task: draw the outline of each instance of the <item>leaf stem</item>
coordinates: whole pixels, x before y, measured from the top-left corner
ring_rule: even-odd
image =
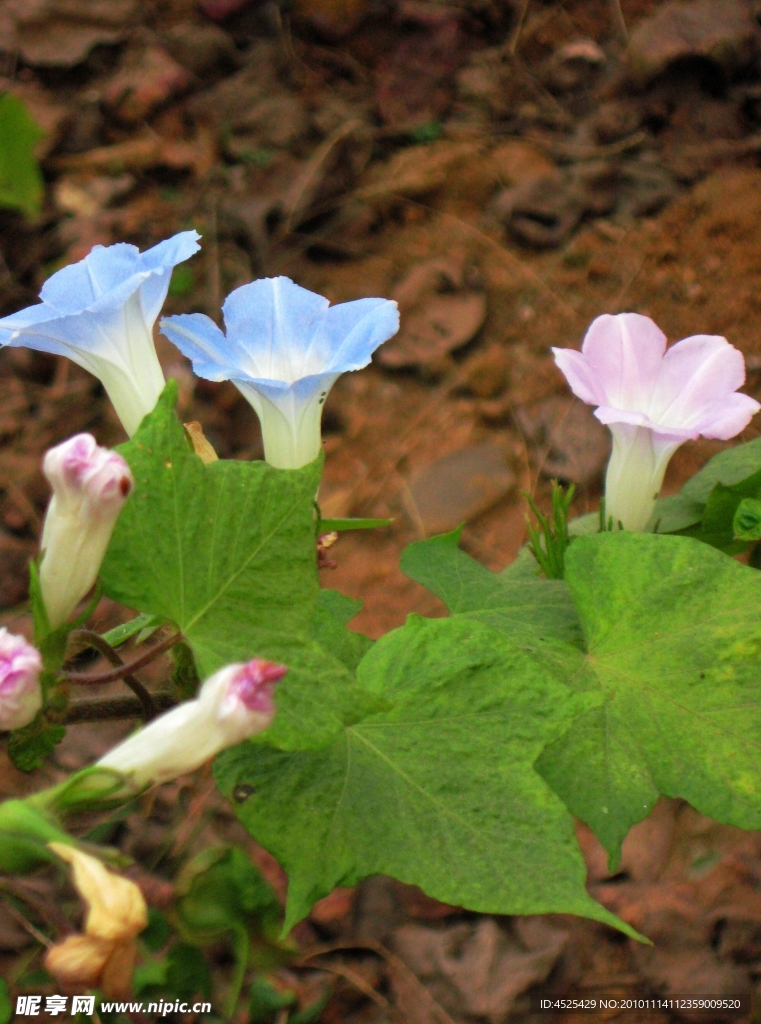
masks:
[[[178,632],[166,638],[129,663],[124,663],[114,649],[97,634],[87,630],[76,630],[70,636],[83,640],[103,653],[115,667],[109,671],[93,674],[68,672],[63,675],[66,682],[80,684],[100,684],[124,679],[140,697],[133,684],[137,682],[134,678],[131,684],[128,680],[132,673],[154,661],[159,655],[172,647],[183,639],[182,634]],[[137,683],[138,687],[148,693],[141,684]],[[110,654],[106,653],[105,647],[109,647]],[[95,643],[93,637],[98,638]]]
[[[96,632],[88,629],[78,629],[71,632],[70,637],[98,651],[115,667],[125,667],[123,661],[120,656],[104,638]],[[156,710],[150,693],[144,685],[131,674],[125,674],[122,678],[127,686],[132,690],[140,702],[142,709],[142,718],[147,722],[156,716]]]

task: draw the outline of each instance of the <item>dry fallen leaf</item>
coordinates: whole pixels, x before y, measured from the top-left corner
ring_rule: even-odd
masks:
[[[483,918],[475,923],[460,923],[437,929],[411,924],[399,928],[394,935],[394,947],[404,961],[424,983],[437,1002],[459,1020],[463,1014],[485,1018],[492,1024],[504,1024],[513,1010],[516,998],[530,987],[546,979],[565,946],[568,934],[540,918],[514,918],[509,931],[491,918]]]

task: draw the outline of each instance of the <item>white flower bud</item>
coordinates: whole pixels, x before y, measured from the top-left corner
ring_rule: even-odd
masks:
[[[269,726],[275,715],[273,692],[276,684],[288,671],[286,667],[261,659],[254,659],[247,663],[230,665],[218,671],[203,684],[196,699],[182,703],[153,721],[112,750],[98,762],[98,766],[112,769],[128,776],[135,787],[141,789],[151,784],[165,782],[192,771],[224,749],[261,732]]]
[[[41,542],[42,556],[39,573],[43,599],[51,626],[55,628],[66,622],[78,604],[95,582],[119,513],[134,484],[132,474],[125,460],[115,452],[99,447],[91,434],[79,434],[48,451],[43,461],[43,472],[53,488],[53,494],[46,513]]]
[[[0,628],[0,730],[18,729],[30,723],[43,705],[39,680],[42,664],[40,653],[22,637],[10,633],[4,628]]]

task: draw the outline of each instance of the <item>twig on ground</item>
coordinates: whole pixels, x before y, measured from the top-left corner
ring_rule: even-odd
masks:
[[[620,0],[609,0],[609,4],[611,19],[615,33],[623,46],[628,45],[628,32],[621,6]]]

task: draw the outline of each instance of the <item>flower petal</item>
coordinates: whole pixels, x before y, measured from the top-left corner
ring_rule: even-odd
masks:
[[[747,426],[751,419],[761,408],[761,404],[749,396],[739,393],[735,393],[724,398],[706,411],[704,418],[698,423],[697,428],[704,437],[725,440],[731,439],[741,432]]]
[[[597,380],[597,391],[605,393],[605,401],[598,403],[624,410],[635,411],[646,411],[650,394],[657,378],[667,341],[665,336],[650,318],[634,313],[614,315],[605,314],[595,319],[588,330],[582,345],[582,354],[586,357],[589,368]]]
[[[144,273],[149,272],[150,276],[145,279],[140,288],[141,305],[144,317],[153,324],[160,313],[167,294],[174,266],[188,259],[200,249],[198,242],[201,236],[194,230],[189,230],[177,234],[171,238],[165,240],[140,254],[139,261],[140,270]]]
[[[222,308],[229,339],[237,343],[248,354],[247,364],[243,368],[249,377],[279,380],[291,383],[309,374],[323,370],[324,366],[309,356],[313,335],[329,306],[327,299],[297,285],[285,276],[258,280],[234,290],[227,298]]]
[[[552,348],[553,353],[556,363],[566,379],[574,394],[589,405],[601,405],[605,403],[606,396],[596,373],[585,356],[581,353],[570,349]]]
[[[725,338],[717,336],[698,335],[680,341],[667,351],[648,405],[649,415],[654,421],[664,425],[675,424],[688,428],[702,421],[707,410],[716,404],[721,404],[745,382],[744,359],[742,353],[727,342]]]
[[[207,380],[218,381],[230,379],[232,368],[239,360],[245,359],[245,353],[241,351],[241,346],[225,336],[218,326],[206,314],[180,314],[164,318],[159,322],[159,329],[192,363],[195,374]]]
[[[654,422],[644,413],[621,410],[607,406],[600,406],[594,412],[595,417],[602,423],[611,427],[616,424],[625,424],[647,428],[663,439],[683,441],[698,438],[700,431],[696,429],[681,429],[677,427],[664,427]]]
[[[317,357],[324,371],[339,373],[360,369],[368,364],[375,349],[399,331],[399,313],[396,301],[379,298],[367,298],[331,306],[316,331],[307,358]]]
[[[84,259],[77,263],[65,267],[53,274],[44,284],[40,293],[41,300],[53,308],[58,316],[77,313],[89,308],[106,294],[133,278],[139,271],[139,249],[124,242],[106,247],[97,244]],[[136,282],[132,288],[138,287]]]

